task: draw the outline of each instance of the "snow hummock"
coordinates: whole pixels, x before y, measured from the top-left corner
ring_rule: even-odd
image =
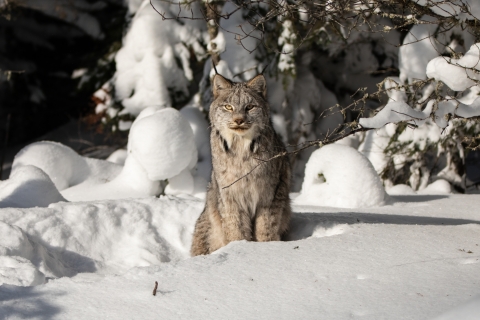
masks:
[[[40,207],[47,207],[49,204],[61,201],[66,201],[59,192],[48,175],[41,169],[31,165],[25,165],[17,168],[12,173],[9,180],[4,181],[0,181],[0,208],[7,207],[14,207],[23,208],[39,206]]]
[[[389,195],[413,195],[417,194],[422,195],[434,195],[451,194],[452,192],[451,186],[449,182],[443,179],[439,179],[429,184],[425,188],[420,190],[416,192],[409,186],[405,184],[398,184],[386,190]]]
[[[48,175],[55,185],[58,190],[62,190],[67,188],[72,185],[80,183],[88,173],[88,167],[85,161],[72,149],[59,143],[47,141],[43,141],[30,144],[16,154],[12,167],[12,174],[19,166],[31,165],[40,168]]]
[[[177,175],[183,170],[188,167],[195,164],[197,160],[197,152],[194,135],[189,123],[183,117],[180,112],[172,108],[168,108],[159,110],[149,116],[141,117],[134,122],[129,135],[128,150],[129,156],[133,156],[142,166],[146,170],[148,178],[153,181],[158,180],[165,180]]]
[[[47,141],[43,141],[30,144],[22,149],[16,156],[13,163],[11,177],[7,182],[11,180],[13,184],[21,177],[21,183],[29,185],[29,176],[16,174],[19,171],[25,171],[24,167],[28,166],[38,168],[48,176],[48,180],[53,182],[55,191],[49,191],[53,194],[60,192],[61,196],[60,201],[66,199],[70,201],[81,200],[93,200],[88,194],[93,195],[94,199],[103,199],[104,193],[96,193],[95,186],[102,185],[118,176],[122,169],[120,165],[115,164],[108,161],[83,157],[78,154],[70,148],[59,143]],[[35,201],[35,194],[24,188],[17,188],[15,195],[15,202],[21,201],[26,204],[30,203],[22,199],[31,199],[32,206],[37,205]],[[55,196],[50,203],[54,202]]]
[[[176,261],[187,258],[195,221],[203,205],[200,201],[182,201],[163,197],[129,201],[113,201],[51,204],[48,208],[38,208],[30,210],[20,209],[6,209],[0,212],[0,230],[2,234],[0,241],[0,257],[18,265],[14,268],[26,269],[28,273],[23,277],[19,275],[3,278],[3,283],[19,285],[35,285],[47,282],[45,277],[71,277],[80,272],[113,273],[124,272],[133,267],[142,266],[157,265],[163,262]],[[33,277],[36,273],[41,277]]]
[[[352,148],[344,145],[332,144],[323,147],[313,152],[309,159],[305,169],[305,176],[300,195],[295,200],[295,204],[351,208],[366,207],[385,204],[386,194],[379,176],[370,162],[363,154]]]
[[[195,167],[197,159],[197,150],[193,133],[190,125],[177,110],[170,108],[163,109],[155,107],[148,107],[140,113],[130,129],[129,138],[125,163],[120,173],[112,179],[95,185],[87,184],[78,185],[61,192],[65,197],[72,201],[110,199],[120,199],[136,197],[145,197],[157,195],[162,191],[160,181],[174,178],[179,175],[185,170],[189,170]],[[103,163],[112,164],[108,160]],[[183,172],[183,177],[189,174]]]

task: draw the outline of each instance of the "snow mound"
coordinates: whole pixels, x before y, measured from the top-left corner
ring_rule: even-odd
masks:
[[[189,257],[189,252],[194,225],[203,207],[203,202],[196,200],[182,200],[175,198],[162,197],[130,201],[124,200],[82,203],[56,203],[47,208],[23,209],[2,209],[0,213],[0,282],[17,285],[35,285],[44,283],[46,277],[70,277],[82,272],[116,273],[124,272],[133,267],[157,265],[163,262],[176,261]]]
[[[385,200],[386,194],[381,181],[370,161],[366,157],[356,150],[347,146],[334,144],[325,146],[320,149],[315,151],[311,156],[306,166],[305,172],[305,176],[300,195],[294,201],[295,204],[352,208],[376,206],[384,204]]]
[[[0,208],[11,207],[16,207],[25,208],[38,206],[39,207],[47,207],[49,204],[61,201],[66,201],[61,195],[48,175],[43,171],[35,166],[27,165],[17,166],[8,180],[0,181]]]
[[[178,111],[172,108],[149,107],[142,111],[131,126],[127,151],[120,150],[110,156],[109,161],[82,157],[70,148],[59,143],[44,141],[28,145],[15,156],[12,172],[12,179],[2,183],[5,187],[1,191],[2,206],[28,207],[33,206],[47,206],[51,203],[65,200],[74,201],[88,201],[108,199],[141,198],[160,194],[163,189],[161,181],[168,179],[170,183],[167,194],[191,194],[204,197],[211,166],[208,138],[208,126],[200,111],[187,109],[184,113],[189,121]],[[197,148],[201,151],[202,163],[197,167]]]
[[[449,182],[443,179],[440,179],[435,181],[430,184],[424,189],[418,191],[418,194],[451,194],[452,192],[451,186]]]
[[[409,185],[403,184],[398,184],[386,190],[389,195],[415,195],[416,193]]]
[[[426,186],[425,188],[416,192],[409,186],[405,184],[398,184],[386,190],[389,195],[413,195],[417,194],[422,195],[442,195],[451,194],[452,192],[450,183],[447,180],[439,179]]]
[[[118,175],[111,179],[95,184],[81,184],[63,191],[62,194],[71,201],[88,201],[110,199],[140,198],[158,195],[162,190],[160,181],[168,179],[170,183],[181,174],[180,180],[176,185],[180,185],[181,193],[193,193],[194,187],[194,181],[189,170],[195,167],[197,160],[197,149],[195,143],[195,138],[190,125],[177,110],[170,108],[163,109],[154,107],[148,107],[140,113],[131,128],[124,167]]]
[[[30,144],[19,151],[15,157],[13,164],[12,175],[19,166],[30,165],[40,168],[47,174],[56,186],[58,190],[62,190],[79,183],[83,181],[88,173],[88,168],[84,160],[72,149],[60,143],[48,141],[43,141]]]
[[[169,179],[179,174],[188,167],[192,167],[196,164],[197,158],[197,151],[195,143],[195,137],[188,121],[184,119],[180,112],[172,108],[166,108],[135,121],[130,131],[129,138],[128,151],[143,167],[146,171],[149,179],[153,181]]]
[[[14,160],[12,170],[12,176],[16,170],[22,166],[29,165],[39,168],[45,172],[53,182],[58,190],[61,191],[81,183],[88,185],[108,181],[120,173],[121,166],[102,160],[88,158],[80,156],[72,149],[60,143],[48,141],[43,141],[30,144],[17,153]]]

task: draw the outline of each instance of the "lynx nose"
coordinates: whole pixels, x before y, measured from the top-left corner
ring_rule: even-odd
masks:
[[[240,118],[236,118],[235,120],[234,118],[234,122],[238,125],[240,125],[244,123],[244,119]]]

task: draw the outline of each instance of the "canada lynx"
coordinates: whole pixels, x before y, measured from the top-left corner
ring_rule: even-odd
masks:
[[[212,162],[213,166],[211,180],[207,193],[206,206],[196,223],[191,251],[192,256],[209,254],[232,241],[238,240],[269,241],[279,240],[287,230],[291,213],[289,196],[290,182],[290,165],[287,157],[279,157],[268,162],[264,161],[286,150],[283,143],[274,131],[270,118],[269,104],[266,100],[266,82],[264,76],[260,75],[245,83],[235,83],[217,74],[214,78],[212,87],[214,99],[210,108]]]

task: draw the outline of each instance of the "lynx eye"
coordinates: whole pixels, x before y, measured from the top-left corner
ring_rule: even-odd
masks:
[[[251,105],[247,105],[245,109],[247,110],[245,111],[249,111],[255,108],[255,105],[249,104]]]
[[[225,109],[229,111],[232,111],[233,109],[233,107],[232,106],[227,104],[227,105],[224,106]]]

